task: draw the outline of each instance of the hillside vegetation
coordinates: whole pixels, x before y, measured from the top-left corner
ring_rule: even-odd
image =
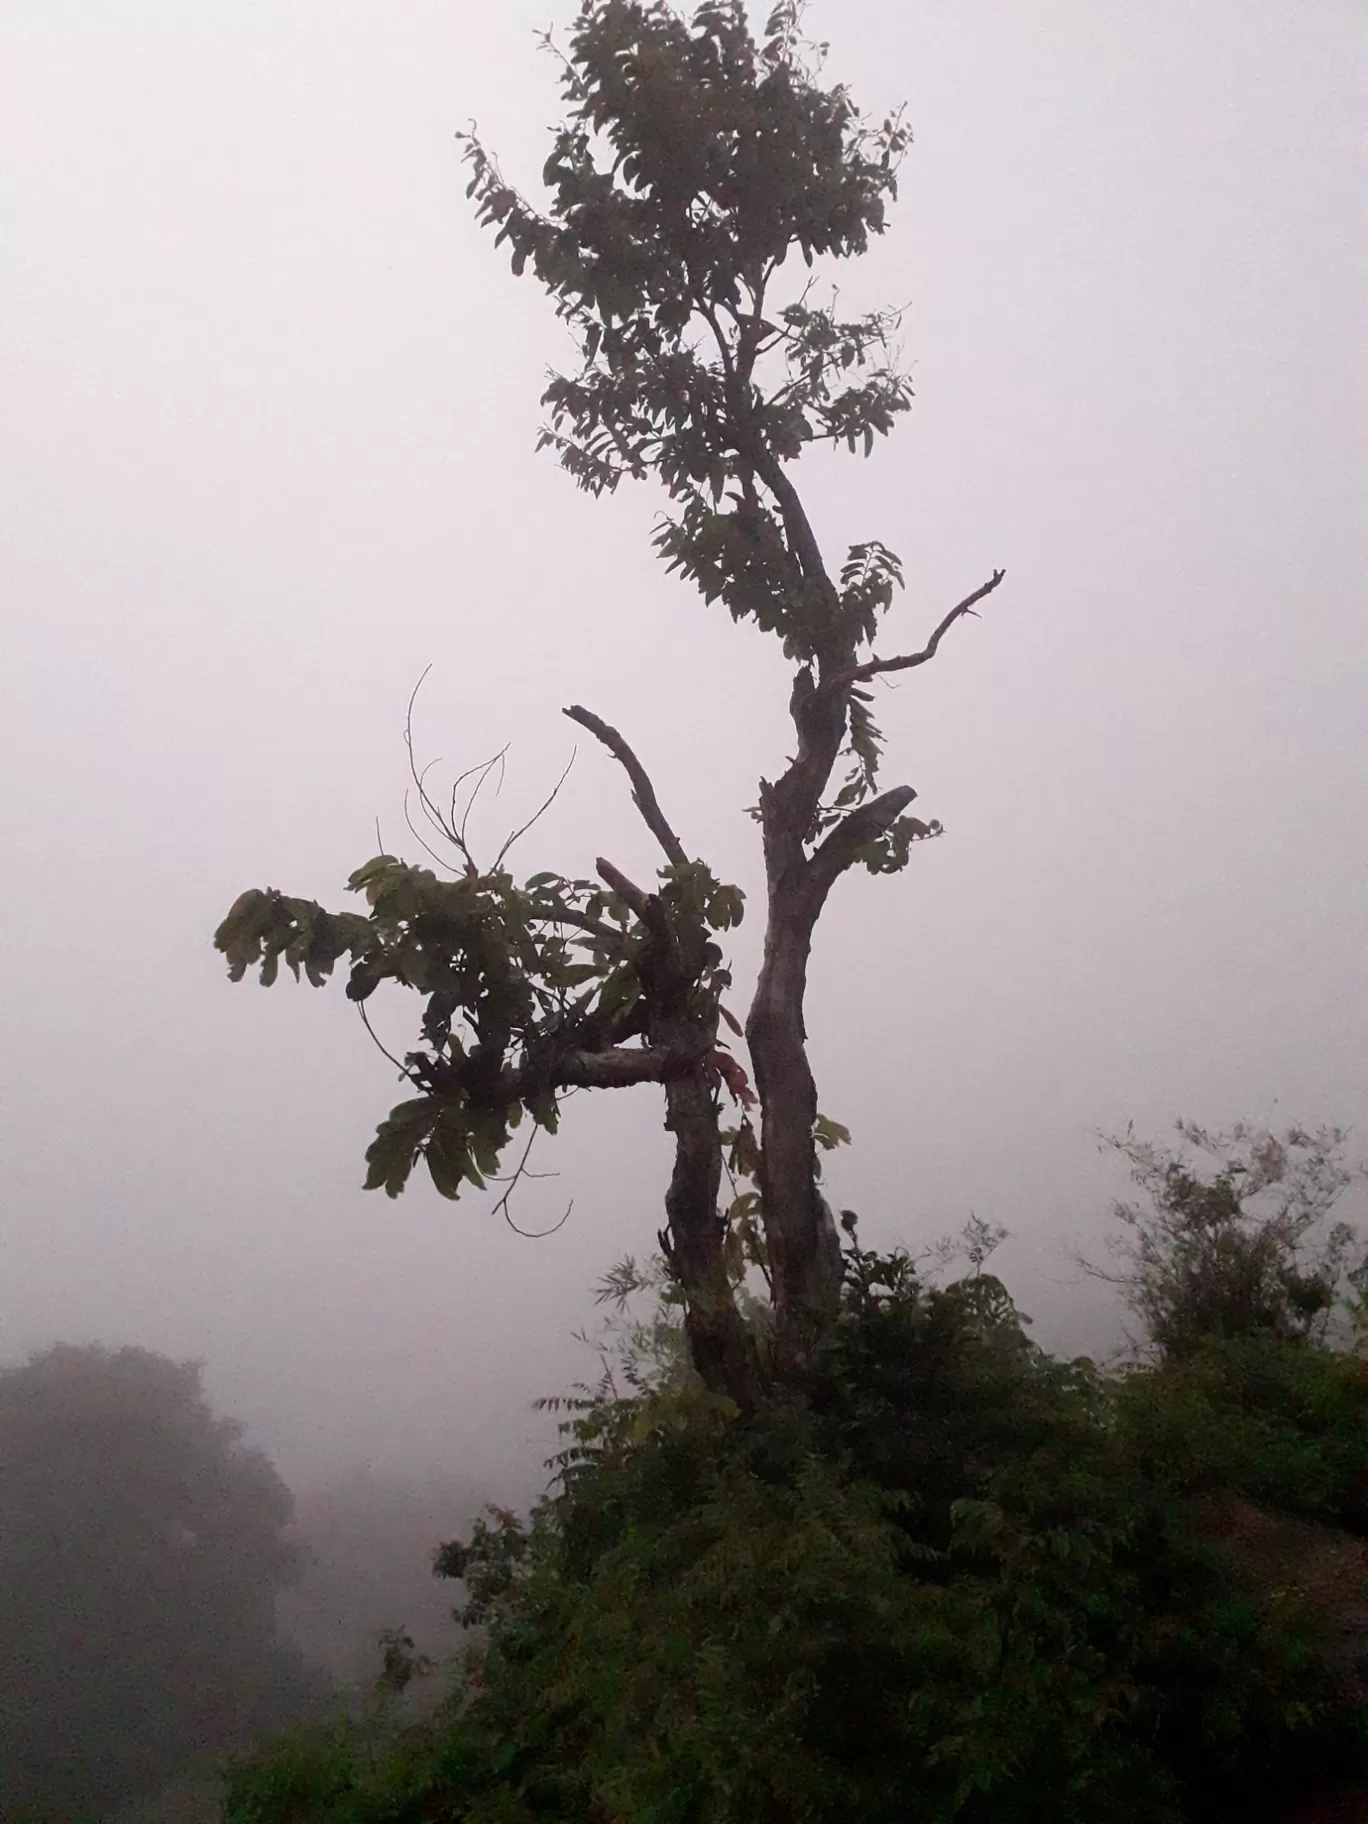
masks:
[[[573,1400],[553,1491],[526,1523],[497,1510],[437,1556],[440,1573],[465,1579],[464,1621],[479,1630],[434,1718],[386,1732],[377,1719],[296,1736],[232,1777],[229,1816],[238,1824],[511,1824],[594,1819],[606,1824],[735,1824],[748,1820],[924,1820],[926,1824],[1213,1824],[1216,1819],[1277,1819],[1322,1780],[1366,1774],[1361,1666],[1368,1644],[1368,1378],[1353,1339],[1353,1282],[1323,1278],[1326,1298],[1305,1297],[1307,1279],[1344,1265],[1332,1232],[1286,1221],[1311,1167],[1336,1169],[1338,1136],[1237,1134],[1220,1169],[1205,1175],[1176,1156],[1136,1161],[1151,1202],[1133,1214],[1141,1236],[1167,1235],[1168,1286],[1207,1326],[1172,1329],[1165,1348],[1111,1371],[1042,1352],[1001,1281],[983,1270],[984,1231],[971,1231],[972,1270],[940,1285],[911,1257],[846,1247],[841,1309],[812,1380],[748,1415],[703,1388],[679,1344],[670,1305],[621,1331],[614,1381]],[[1263,1260],[1266,1300],[1248,1298],[1250,1259]],[[1142,1311],[1153,1286],[1133,1267],[1131,1301]],[[1250,1142],[1265,1160],[1262,1182],[1247,1163]]]

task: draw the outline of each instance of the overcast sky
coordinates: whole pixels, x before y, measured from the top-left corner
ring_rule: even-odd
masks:
[[[756,830],[742,813],[787,753],[786,671],[776,649],[664,575],[648,548],[656,498],[641,487],[595,504],[533,447],[544,373],[566,350],[547,301],[473,223],[454,133],[474,116],[511,177],[534,190],[559,99],[534,28],[570,20],[571,0],[0,0],[0,716],[6,904],[0,1060],[0,1358],[55,1339],[125,1341],[207,1358],[209,1389],[299,1476],[341,1461],[461,1469],[502,1490],[533,1475],[547,1430],[528,1402],[594,1366],[574,1340],[594,1281],[620,1254],[651,1249],[667,1156],[654,1092],[582,1097],[518,1213],[530,1225],[575,1209],[553,1240],[521,1241],[475,1197],[451,1207],[420,1183],[396,1204],[359,1190],[369,1133],[400,1091],[340,992],[229,985],[210,936],[240,889],[268,884],[342,905],[349,870],[402,835],[404,702],[426,664],[417,742],[454,769],[512,742],[507,786],[478,834],[492,845],[542,797],[575,746],[560,706],[583,701],[634,740],[687,844],[752,892],[759,884]],[[888,236],[841,284],[852,303],[902,302],[917,404],[872,460],[810,458],[797,470],[830,553],[875,536],[903,554],[909,581],[888,645],[909,645],[998,564],[1008,581],[927,667],[881,697],[890,783],[907,779],[949,832],[893,880],[845,880],[819,932],[808,1017],[824,1108],[855,1133],[833,1181],[875,1242],[927,1243],[976,1212],[1015,1231],[1001,1268],[1047,1343],[1100,1348],[1112,1320],[1067,1255],[1099,1239],[1118,1180],[1093,1130],[1201,1120],[1363,1120],[1361,328],[1366,279],[1360,13],[1350,0],[824,0],[809,21],[870,111],[906,100],[915,141]],[[655,865],[616,769],[584,741],[559,805],[520,850],[526,868]],[[736,952],[743,980],[758,932],[747,923]]]

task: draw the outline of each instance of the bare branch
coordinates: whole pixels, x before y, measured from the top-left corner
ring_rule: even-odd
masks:
[[[974,612],[976,604],[997,588],[1004,579],[1005,571],[1000,569],[995,571],[987,582],[960,602],[942,619],[924,648],[915,653],[887,659],[873,658],[857,666],[848,668],[823,680],[821,688],[824,693],[833,693],[848,686],[869,680],[880,674],[913,668],[927,662],[933,658],[944,635],[957,620]]]
[[[428,763],[416,777],[416,782],[420,796],[420,802],[430,822],[443,837],[447,836],[446,826],[439,816],[435,816],[430,804],[426,790],[426,780],[433,767],[441,763],[439,756]],[[412,752],[410,747],[410,765],[412,771],[414,763]]]
[[[506,1206],[507,1193],[495,1206],[511,1229],[521,1237],[531,1239],[544,1239],[558,1232],[568,1220],[573,1210],[574,1199],[570,1199],[561,1217],[553,1224],[541,1230],[527,1230],[520,1227],[512,1218]],[[532,1176],[551,1176],[555,1174],[532,1174]]]
[[[459,872],[448,859],[439,854],[429,843],[415,823],[409,807],[409,794],[406,789],[403,801],[403,812],[406,824],[411,833],[425,851],[440,867],[454,874]]]
[[[421,1082],[412,1069],[403,1063],[388,1050],[374,1030],[369,1018],[364,1002],[356,1003],[363,1024],[374,1045],[395,1068],[400,1076],[419,1087]]]
[[[458,777],[452,789],[450,814],[446,816],[432,798],[426,786],[427,776],[440,761],[435,758],[419,771],[415,755],[412,721],[416,698],[432,667],[430,663],[420,675],[412,691],[407,708],[404,735],[410,771],[420,806],[430,825],[443,839],[454,847],[463,860],[467,872],[478,871],[466,841],[466,826],[475,800],[493,768],[500,767],[500,784],[506,747],[490,760],[468,769]],[[428,854],[442,866],[450,869],[450,863],[435,851],[418,830],[408,807],[408,796],[406,791],[404,805],[405,819],[410,831]],[[456,822],[456,806],[460,786],[473,775],[476,779],[459,826]]]
[[[466,834],[467,825],[477,799],[494,768],[499,767],[499,780],[494,794],[498,796],[503,784],[507,745],[489,760],[467,769],[453,782],[450,826],[454,839],[469,861]],[[456,805],[460,786],[470,777],[475,777],[476,782],[470,792],[458,829],[455,822]]]
[[[430,823],[445,839],[452,841],[468,863],[470,859],[457,833],[448,826],[426,790],[426,776],[436,762],[431,762],[420,772],[416,762],[413,734],[413,712],[417,697],[432,667],[430,662],[423,670],[414,686],[407,706],[404,736],[410,771],[420,804]],[[450,865],[440,860],[418,831],[409,812],[406,792],[405,799],[405,818],[411,832],[428,852],[444,866]]]
[[[590,732],[618,759],[631,780],[633,798],[644,820],[671,862],[679,867],[689,860],[684,847],[661,811],[652,783],[634,752],[619,731],[591,712],[578,705],[572,705],[562,712]]]
[[[550,1045],[520,1065],[507,1067],[492,1080],[481,1085],[480,1101],[490,1106],[508,1106],[553,1091],[571,1093],[580,1089],[619,1088],[644,1083],[667,1084],[697,1071],[704,1051],[687,1043],[640,1045],[613,1045],[593,1050]]]
[[[574,763],[575,750],[552,791],[531,818],[509,835],[496,856],[491,872],[497,871],[512,846],[537,823],[555,800],[563,786]]]
[[[614,893],[626,903],[639,918],[645,919],[649,896],[611,863],[601,856],[595,862],[596,871]]]
[[[596,870],[604,881],[627,904],[657,941],[669,950],[673,951],[669,925],[658,896],[646,893],[605,859],[599,856],[596,860]]]
[[[510,1200],[519,1183],[525,1178],[532,1180],[549,1179],[560,1175],[554,1172],[533,1172],[528,1169],[528,1160],[540,1130],[534,1127],[519,1161],[512,1174],[494,1177],[494,1181],[504,1183],[506,1188],[493,1207],[513,1231],[524,1238],[541,1239],[556,1233],[567,1221],[573,1209],[573,1198],[569,1201],[563,1214],[558,1221],[546,1229],[529,1231],[520,1227],[511,1217]]]
[[[488,760],[464,770],[452,784],[450,810],[446,814],[434,801],[426,785],[428,775],[440,760],[432,759],[420,771],[416,762],[412,723],[417,696],[431,668],[430,664],[421,674],[411,694],[407,710],[404,736],[411,774],[420,807],[433,829],[460,854],[468,871],[476,867],[468,845],[467,826],[477,798],[497,767],[498,775],[497,793],[502,787],[507,745]],[[574,763],[574,752],[552,791],[530,819],[510,833],[496,855],[490,872],[498,871],[514,844],[540,820],[559,794]],[[433,859],[443,866],[449,866],[424,838],[409,812],[407,793],[405,797],[405,818],[411,832]],[[457,818],[460,788],[471,778],[474,782],[458,824]]]

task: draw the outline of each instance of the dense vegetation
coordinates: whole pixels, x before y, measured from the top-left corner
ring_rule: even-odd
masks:
[[[440,1676],[406,1629],[425,1605],[382,1616],[378,1566],[399,1544],[392,1490],[339,1484],[308,1525],[332,1571],[313,1594],[318,1639],[343,1612],[387,1622],[368,1700],[326,1688],[276,1636],[276,1603],[300,1568],[289,1495],[267,1462],[205,1404],[198,1368],[138,1350],[56,1347],[1,1376],[0,1817],[22,1824],[101,1818],[140,1791],[150,1802],[119,1817],[207,1819],[216,1807],[210,1786],[155,1790],[290,1720],[315,1715],[232,1768],[223,1815],[229,1824],[388,1824],[889,1819],[1189,1823],[1288,1818],[1295,1798],[1333,1776],[1368,1781],[1368,1581],[1368,1385],[1361,1236],[1333,1217],[1352,1176],[1334,1130],[1212,1134],[1183,1123],[1175,1149],[1120,1138],[1140,1195],[1118,1207],[1116,1278],[1139,1325],[1138,1354],[1108,1370],[1046,1355],[987,1263],[1001,1233],[972,1223],[954,1249],[882,1256],[862,1248],[849,1221],[840,1313],[805,1384],[749,1413],[707,1389],[690,1360],[677,1289],[663,1262],[612,1274],[603,1381],[564,1403],[566,1441],[547,1497],[526,1520],[491,1509],[466,1538],[429,1551],[440,1577],[460,1579],[466,1644]],[[761,1359],[773,1346],[768,1302],[749,1295],[738,1263],[737,1301]],[[405,1521],[434,1547],[442,1502],[435,1495]]]
[[[563,1819],[619,1824],[818,1820],[1199,1824],[1286,1816],[1285,1805],[1323,1778],[1368,1774],[1358,1657],[1368,1649],[1361,1541],[1368,1536],[1368,1378],[1351,1336],[1355,1285],[1335,1286],[1346,1328],[1335,1339],[1294,1325],[1296,1280],[1281,1303],[1110,1373],[1040,1351],[1001,1282],[981,1267],[943,1285],[909,1256],[872,1254],[853,1239],[845,1252],[842,1308],[805,1393],[743,1415],[707,1391],[672,1338],[668,1310],[620,1337],[619,1380],[575,1401],[553,1491],[525,1525],[498,1511],[437,1555],[438,1573],[465,1578],[464,1620],[479,1631],[436,1718],[385,1734],[353,1724],[294,1738],[233,1777],[233,1824],[486,1824]],[[1144,1221],[1174,1222],[1177,1170],[1185,1171],[1186,1241],[1203,1232],[1228,1165],[1203,1178],[1175,1157]],[[1305,1162],[1337,1171],[1335,1136],[1254,1136],[1294,1197]],[[1235,1247],[1200,1255],[1207,1294],[1239,1291],[1243,1254]],[[1237,1222],[1257,1250],[1289,1208],[1259,1215],[1257,1193]]]

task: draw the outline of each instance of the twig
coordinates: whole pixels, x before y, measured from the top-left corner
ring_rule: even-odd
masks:
[[[414,705],[418,694],[432,666],[429,662],[415,684],[407,707],[404,736],[411,777],[418,794],[420,804],[432,825],[444,839],[452,842],[470,866],[471,859],[459,834],[443,817],[427,792],[425,782],[426,776],[436,762],[432,762],[420,772],[417,766],[414,747],[412,722]],[[405,797],[405,818],[410,830],[428,853],[444,867],[450,865],[434,851],[417,830],[409,811],[406,792]]]
[[[536,812],[507,838],[497,854],[491,872],[496,871],[513,845],[536,824],[554,802],[565,782],[574,764],[578,749],[574,749],[570,759],[552,791]]]
[[[451,863],[431,846],[414,822],[409,807],[409,795],[406,789],[403,802],[403,810],[406,824],[412,834],[426,852],[438,865],[452,873],[457,873]]]
[[[974,613],[976,604],[997,588],[1005,576],[1005,571],[1000,569],[995,571],[987,582],[952,608],[935,629],[925,647],[918,652],[887,659],[873,658],[859,665],[845,669],[826,678],[819,687],[822,694],[830,695],[853,684],[867,681],[880,674],[913,668],[927,662],[934,657],[943,636],[959,618]]]
[[[671,862],[678,866],[686,865],[688,858],[683,846],[663,814],[650,779],[634,752],[619,731],[591,712],[574,704],[563,711],[566,716],[591,732],[618,760],[627,773],[632,786],[633,798],[644,820]]]
[[[469,818],[481,790],[495,767],[500,769],[496,795],[502,786],[507,745],[488,760],[471,767],[459,774],[452,787],[450,811],[444,815],[427,789],[426,778],[441,759],[435,758],[419,771],[416,760],[413,733],[413,711],[417,696],[432,667],[430,663],[421,674],[411,694],[407,708],[404,736],[412,781],[422,810],[432,828],[459,853],[468,872],[479,871],[470,850],[466,834]],[[450,866],[420,834],[409,811],[406,792],[405,818],[411,832],[431,857],[445,867]],[[457,804],[461,786],[470,778],[476,779],[458,825]]]
[[[573,1198],[568,1204],[562,1217],[551,1227],[538,1231],[524,1230],[513,1220],[509,1206],[512,1195],[522,1178],[537,1180],[558,1177],[556,1172],[538,1173],[527,1170],[527,1163],[539,1131],[534,1127],[518,1164],[513,1173],[505,1177],[492,1175],[494,1182],[505,1183],[507,1188],[493,1207],[516,1233],[525,1238],[540,1239],[555,1233],[566,1223],[573,1208]]]
[[[495,766],[499,766],[499,780],[495,787],[495,797],[500,794],[504,779],[507,745],[489,760],[467,769],[453,783],[451,821],[454,838],[463,852],[469,857],[466,839],[466,831],[469,819],[479,795]],[[455,810],[456,800],[461,784],[474,775],[477,780],[471,791],[457,831],[455,823]]]
[[[722,1157],[722,1168],[729,1182],[732,1193],[732,1201],[736,1201],[740,1194],[737,1179],[728,1161],[724,1149]],[[773,1281],[768,1267],[762,1258],[756,1261],[771,1296],[773,1295]]]
[[[430,661],[420,675],[412,690],[406,711],[404,736],[411,776],[425,808],[439,830],[446,835],[446,828],[438,812],[430,806],[424,784],[426,769],[420,774],[416,761],[413,736],[413,711],[417,696],[432,668]]]
[[[357,1002],[357,1007],[363,1024],[376,1047],[396,1069],[405,1080],[418,1085],[420,1081],[412,1070],[404,1064],[389,1051],[375,1032],[368,1017],[364,1002]]]
[[[440,813],[432,803],[426,790],[426,778],[436,765],[440,764],[440,755],[429,762],[418,776],[416,781],[419,793],[420,803],[429,822],[443,838],[449,839],[449,832],[447,826]],[[411,768],[412,772],[412,754],[410,754]]]

